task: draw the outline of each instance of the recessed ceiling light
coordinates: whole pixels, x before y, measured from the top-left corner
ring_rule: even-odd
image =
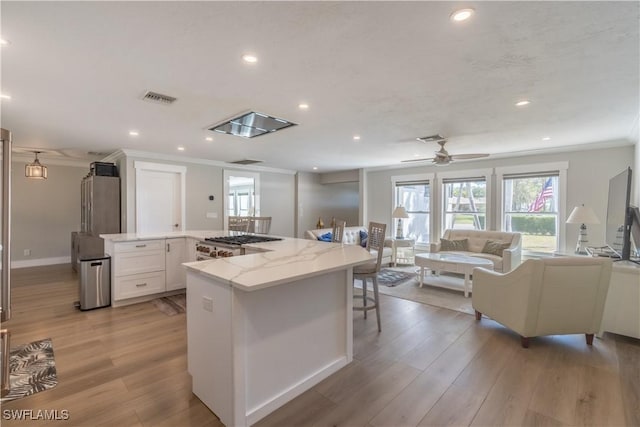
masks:
[[[211,137],[206,137],[205,140],[209,142],[213,141],[213,138]]]
[[[241,56],[243,60],[248,63],[255,63],[259,60],[258,59],[255,55],[249,54],[245,54]]]
[[[362,138],[358,135],[354,135],[353,138],[353,140],[359,140]]]
[[[12,43],[8,40],[4,39],[0,39],[0,45],[4,46],[7,45],[11,44]]]
[[[525,106],[530,104],[530,101],[528,100],[522,100],[515,103],[515,106],[520,107]]]
[[[319,167],[315,166],[314,165],[313,170],[318,170],[318,168]]]
[[[421,156],[419,155],[421,154],[414,154],[414,158],[415,156],[416,158]]]
[[[179,151],[184,151],[185,149],[185,147],[183,146],[178,146],[177,149]]]
[[[130,130],[132,131],[129,131],[129,135],[132,136],[138,136],[139,134],[139,132],[134,130]]]
[[[306,110],[309,109],[309,105],[305,103],[300,103],[298,106],[298,108],[302,110]]]
[[[551,140],[551,137],[547,136],[546,136],[542,138],[543,141],[547,141]]]
[[[470,8],[463,8],[465,9],[460,9],[453,12],[450,17],[451,20],[457,22],[463,21],[469,19],[474,13],[474,9]]]
[[[0,94],[0,98],[3,99],[10,100],[11,98],[11,96],[6,94]]]

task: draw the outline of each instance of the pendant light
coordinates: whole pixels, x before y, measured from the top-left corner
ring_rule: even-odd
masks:
[[[47,167],[43,165],[39,162],[38,157],[39,151],[34,151],[35,155],[35,159],[32,163],[25,165],[25,175],[27,178],[40,179],[47,179]]]

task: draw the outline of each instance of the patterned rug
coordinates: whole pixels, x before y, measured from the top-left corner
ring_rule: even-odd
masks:
[[[386,268],[382,268],[378,274],[378,285],[384,285],[390,287],[394,287],[407,280],[413,277],[415,277],[415,273],[393,270]]]
[[[42,340],[19,346],[11,350],[9,367],[10,371],[10,379],[11,389],[8,395],[1,399],[1,403],[21,398],[46,390],[53,388],[57,385],[57,378],[54,355],[51,339],[47,338]]]
[[[151,301],[158,309],[167,315],[171,316],[182,313],[185,313],[186,309],[186,294],[178,294],[165,297],[157,298]]]
[[[379,286],[379,293],[412,301],[469,314],[474,314],[471,302],[472,298],[465,298],[461,290],[453,290],[429,285],[427,280],[424,286],[420,289],[415,266],[405,266],[403,267],[395,267],[392,271],[405,273],[408,277],[404,280],[399,282],[393,286]],[[441,274],[443,280],[456,280],[461,284],[463,279],[461,277],[453,278],[449,277],[445,274]],[[354,281],[355,287],[361,289],[361,281]],[[369,283],[368,291],[371,292],[371,286]],[[383,283],[379,279],[379,284]]]

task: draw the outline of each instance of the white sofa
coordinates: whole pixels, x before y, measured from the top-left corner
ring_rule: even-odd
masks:
[[[478,230],[446,229],[441,239],[452,240],[468,239],[468,251],[450,251],[453,253],[487,259],[491,260],[494,265],[494,271],[505,273],[510,271],[517,267],[521,262],[521,237],[520,233]],[[503,250],[502,256],[482,252],[485,244],[488,240],[505,243],[509,243],[509,247]],[[441,252],[441,243],[430,243],[430,253]]]
[[[346,244],[355,244],[360,245],[360,231],[368,232],[367,226],[350,226],[344,228],[343,243]],[[390,239],[385,240],[382,259],[382,264],[388,264],[392,262],[392,244]],[[305,239],[318,240],[319,237],[329,232],[332,232],[332,228],[322,228],[324,229],[307,230],[305,233]]]

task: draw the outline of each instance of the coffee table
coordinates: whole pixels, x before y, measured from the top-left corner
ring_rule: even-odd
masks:
[[[424,275],[425,269],[436,271],[444,271],[464,274],[464,296],[468,297],[471,286],[471,282],[470,277],[475,267],[482,267],[493,271],[493,262],[487,259],[451,253],[441,252],[439,253],[424,253],[415,255],[415,265],[420,267],[420,287],[422,287],[424,282]]]

